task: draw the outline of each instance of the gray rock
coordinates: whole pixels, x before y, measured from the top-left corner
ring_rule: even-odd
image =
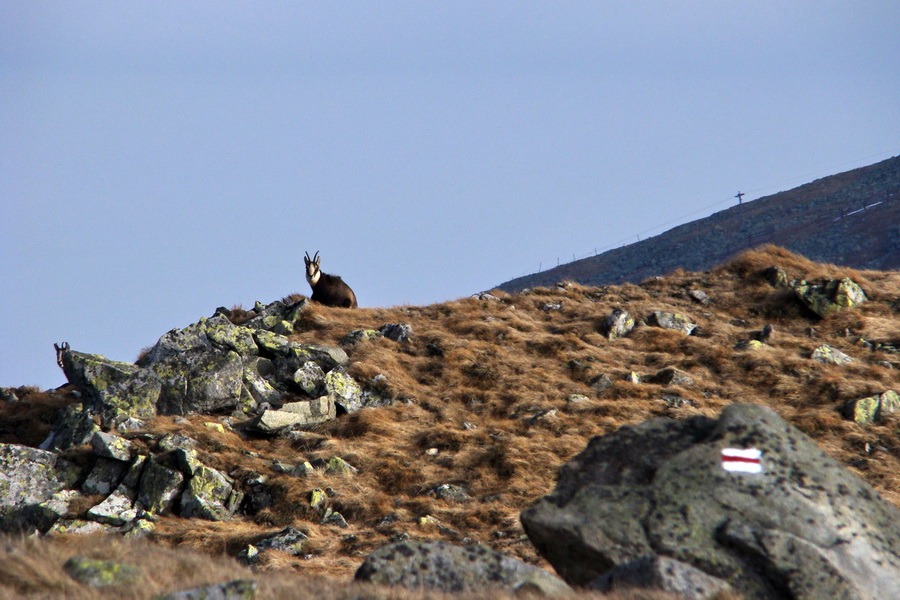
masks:
[[[227,583],[210,586],[172,593],[155,598],[155,600],[251,600],[256,597],[257,583],[252,580],[236,580]]]
[[[133,455],[136,451],[134,444],[128,440],[117,436],[101,432],[96,432],[91,440],[92,449],[94,454],[100,457],[116,459],[117,460],[127,462],[131,460]]]
[[[677,594],[686,600],[706,600],[717,594],[731,591],[731,587],[725,582],[689,565],[670,558],[658,556],[649,556],[615,567],[587,585],[589,589],[603,592],[620,591],[631,588],[663,591]]]
[[[353,345],[360,342],[371,341],[378,338],[383,337],[383,334],[379,331],[372,329],[368,329],[366,330],[354,330],[347,334],[341,341],[341,345]]]
[[[41,450],[66,450],[74,446],[81,445],[90,441],[95,433],[99,430],[99,426],[95,423],[91,413],[83,404],[73,404],[65,407],[56,414],[54,424],[48,436],[40,445]]]
[[[671,330],[679,331],[689,336],[697,326],[691,321],[688,317],[682,314],[662,311],[654,311],[646,319],[647,324],[653,326]]]
[[[132,565],[84,557],[77,556],[69,559],[63,566],[66,573],[75,580],[86,585],[99,588],[118,585],[122,585],[133,582],[141,576],[141,569]]]
[[[405,323],[401,324],[389,323],[381,326],[378,331],[385,337],[399,343],[408,341],[412,336],[412,329],[411,325]]]
[[[571,588],[554,576],[539,568],[500,554],[484,546],[474,546],[462,547],[439,541],[425,542],[405,541],[382,547],[370,554],[356,572],[355,579],[383,585],[396,585],[408,588],[423,588],[452,593],[493,590],[513,591],[519,589],[542,592],[547,595],[567,595],[572,593]]]
[[[290,427],[307,427],[328,421],[336,417],[336,408],[335,403],[331,396],[324,396],[314,400],[293,402],[284,405],[281,410],[266,410],[252,421],[249,426],[253,430],[268,434],[275,433]]]
[[[84,410],[99,416],[104,427],[111,428],[129,417],[146,418],[156,415],[156,405],[163,385],[153,372],[141,368],[133,364],[115,361],[100,355],[81,353],[64,348],[59,353],[59,358],[68,381],[84,390]]]
[[[259,555],[268,551],[273,550],[297,556],[302,554],[304,544],[309,537],[293,527],[287,527],[274,535],[264,538],[253,544],[248,546],[239,554],[239,558],[245,562],[252,564],[259,561]]]
[[[321,396],[324,392],[324,387],[325,373],[319,364],[313,361],[307,361],[300,366],[292,375],[292,379],[299,389],[308,395],[314,398]]]
[[[0,531],[27,531],[35,529],[47,530],[59,516],[58,508],[60,499],[67,496],[58,494],[73,487],[79,476],[79,468],[53,453],[25,446],[10,444],[0,444]]]
[[[812,284],[805,281],[792,282],[791,286],[795,293],[802,303],[819,316],[824,317],[834,312],[849,308],[856,307],[867,301],[866,293],[854,282],[848,278],[838,280],[832,280],[819,284]]]
[[[749,600],[789,597],[799,600],[840,598],[883,599],[885,590],[900,589],[900,512],[768,408],[750,405],[730,405],[717,420],[699,416],[683,420],[655,419],[590,440],[587,449],[561,468],[555,491],[521,513],[522,526],[539,551],[569,583],[583,586],[614,567],[650,556],[665,556],[690,565],[726,582]],[[737,472],[723,469],[722,449],[754,447],[762,451],[761,473]]]
[[[438,499],[455,502],[467,502],[473,500],[464,487],[452,484],[442,484],[428,491],[427,495],[433,496]]]
[[[136,501],[146,512],[163,515],[168,514],[179,494],[184,477],[180,472],[169,468],[161,464],[155,459],[151,459],[145,468],[140,482]]]
[[[900,412],[900,395],[891,389],[881,394],[851,401],[841,406],[841,413],[845,418],[853,420],[861,425],[868,425],[886,420],[889,416]]]
[[[146,456],[141,456],[136,457],[128,467],[123,479],[115,489],[104,501],[88,510],[86,515],[90,520],[117,527],[129,523],[137,518],[139,511],[134,502],[137,492],[137,488],[148,460]]]
[[[121,482],[129,465],[120,460],[98,457],[91,471],[82,485],[81,490],[84,494],[108,496]]]
[[[222,521],[231,518],[242,499],[242,494],[234,488],[231,480],[219,471],[202,465],[196,470],[181,498],[181,516],[188,518],[201,518],[214,521]]]
[[[710,299],[706,293],[700,290],[688,290],[688,296],[694,301],[702,305],[706,305],[710,304]]]
[[[113,533],[119,531],[115,527],[97,522],[80,519],[60,519],[51,527],[47,533],[48,537],[57,534],[66,534],[89,535],[99,533]]]
[[[359,385],[346,372],[343,368],[336,368],[325,375],[325,389],[327,394],[333,401],[335,405],[341,412],[346,413],[354,412],[365,406],[365,397]]]
[[[854,359],[841,351],[827,344],[823,344],[813,350],[810,356],[811,359],[820,363],[841,366],[851,363]]]
[[[86,515],[90,520],[104,524],[118,527],[130,522],[137,518],[138,512],[134,505],[134,501],[127,489],[119,487],[102,502],[88,510]]]
[[[616,309],[600,323],[600,332],[606,337],[611,340],[627,336],[633,329],[635,325],[635,320],[633,316],[626,311],[620,309]]]
[[[694,382],[690,376],[680,370],[673,368],[666,368],[659,371],[653,375],[642,379],[646,382],[667,386],[678,386],[687,387],[692,386]]]
[[[773,287],[781,289],[789,287],[789,279],[784,269],[777,266],[771,266],[763,271],[763,275],[765,278]]]
[[[193,438],[179,433],[167,433],[160,438],[158,442],[159,449],[164,452],[174,451],[180,449],[189,449],[196,448],[199,444],[199,442]]]

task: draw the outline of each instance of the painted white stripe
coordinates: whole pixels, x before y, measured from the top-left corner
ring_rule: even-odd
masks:
[[[723,448],[721,452],[724,460],[727,457],[731,457],[753,459],[760,460],[762,455],[761,450],[754,448],[740,449],[734,448]]]
[[[725,470],[732,472],[762,473],[762,465],[761,460],[762,454],[759,449],[752,448],[746,449],[726,448],[722,450],[722,465]]]

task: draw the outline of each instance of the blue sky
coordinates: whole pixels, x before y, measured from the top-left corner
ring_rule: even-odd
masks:
[[[64,384],[51,344],[67,340],[73,348],[128,362],[167,331],[212,314],[217,306],[266,302],[308,289],[302,273],[304,251],[321,251],[323,270],[344,276],[365,307],[423,304],[459,298],[527,273],[651,235],[729,207],[740,189],[749,200],[900,153],[900,2],[796,2],[527,2],[64,2],[0,0],[0,310],[0,386]]]

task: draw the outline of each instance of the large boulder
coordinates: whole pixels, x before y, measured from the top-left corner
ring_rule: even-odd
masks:
[[[521,514],[522,526],[539,551],[570,584],[585,585],[615,567],[654,556],[671,558],[727,582],[747,599],[792,598],[798,600],[885,598],[885,590],[900,589],[900,512],[770,409],[751,405],[731,405],[716,419],[694,417],[685,420],[655,419],[592,439],[585,450],[561,468],[556,489]]]
[[[791,286],[800,301],[820,317],[824,317],[832,313],[848,308],[853,308],[867,301],[866,295],[859,285],[848,278],[838,280],[832,280],[816,284],[803,281],[792,282]]]
[[[131,417],[146,418],[156,414],[156,404],[159,399],[163,384],[154,373],[133,364],[115,361],[100,355],[88,354],[71,350],[67,346],[59,351],[59,360],[68,381],[80,387],[85,393],[85,407],[92,415],[98,415],[105,427],[112,427]]]
[[[562,581],[544,570],[498,553],[484,546],[479,545],[463,547],[440,541],[406,541],[383,546],[370,554],[356,572],[355,579],[383,585],[396,585],[408,588],[424,588],[453,593],[480,591],[491,589],[512,591],[517,590],[542,593],[553,596],[570,594],[572,590]]]

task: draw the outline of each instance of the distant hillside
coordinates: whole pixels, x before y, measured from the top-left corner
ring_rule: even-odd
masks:
[[[760,198],[678,227],[650,239],[506,282],[496,287],[508,292],[570,280],[586,285],[603,285],[639,282],[649,277],[666,274],[678,268],[693,271],[703,271],[722,263],[744,250],[763,244],[777,245],[816,261],[863,269],[891,270],[900,268],[900,155],[873,165],[820,179],[791,190]]]

